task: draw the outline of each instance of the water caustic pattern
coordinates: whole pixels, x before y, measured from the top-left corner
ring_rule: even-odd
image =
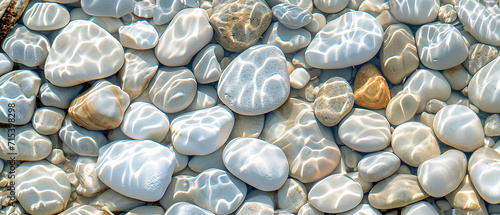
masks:
[[[478,41],[488,44],[496,46],[500,46],[500,9],[497,4],[491,4],[485,3],[488,1],[470,0],[463,0],[457,2],[456,7],[457,12],[460,20],[464,26]]]

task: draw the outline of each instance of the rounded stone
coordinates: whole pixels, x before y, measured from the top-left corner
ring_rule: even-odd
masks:
[[[266,31],[263,36],[262,42],[270,45],[274,45],[281,49],[285,54],[289,53],[293,53],[308,46],[311,40],[311,33],[305,29],[301,28],[295,29],[290,29],[285,26],[279,22],[273,22]]]
[[[93,0],[81,0],[81,6],[84,11],[88,14],[92,16],[107,16],[117,18],[119,18],[127,14],[132,13],[134,9],[135,1],[133,0],[109,0],[105,1]]]
[[[406,91],[401,91],[390,100],[387,106],[386,111],[386,117],[389,122],[393,125],[399,125],[413,118],[416,113],[419,106],[420,100],[420,95]]]
[[[420,113],[425,110],[426,104],[432,99],[437,99],[442,101],[446,101],[450,97],[451,93],[451,88],[448,82],[440,72],[432,70],[426,69],[420,69],[416,71],[405,81],[403,90],[416,94],[420,97],[420,102],[417,109],[416,113]]]
[[[63,141],[64,145],[68,147],[75,153],[81,156],[88,156],[97,157],[99,153],[99,149],[103,146],[108,143],[106,136],[101,132],[88,130],[79,126],[74,122],[67,115],[59,132],[59,138]]]
[[[13,62],[18,63],[25,65],[29,67],[36,67],[42,65],[46,59],[49,54],[50,44],[48,39],[43,35],[36,32],[30,30],[24,26],[18,25],[6,36],[2,43],[2,48],[9,57]]]
[[[148,139],[158,142],[162,141],[166,137],[169,130],[170,125],[169,121],[168,116],[153,105],[148,103],[142,102],[134,102],[129,106],[124,114],[124,117],[120,127],[123,133],[129,137],[137,140],[141,140]]]
[[[57,108],[51,107],[44,107],[36,110],[33,117],[32,122],[34,129],[39,133],[43,135],[50,135],[58,132],[61,127],[66,114],[63,110]]]
[[[467,156],[462,152],[457,150],[451,149],[439,156],[425,161],[418,167],[417,175],[419,183],[424,191],[431,196],[436,197],[442,197],[448,194],[457,188],[462,181],[467,171]]]
[[[482,111],[492,113],[500,113],[500,57],[498,57],[492,61],[485,66],[480,69],[472,78],[469,84],[468,89],[468,94],[470,101]]]
[[[380,209],[390,209],[402,207],[422,200],[430,196],[425,193],[419,185],[418,181],[417,176],[408,174],[396,174],[377,183],[370,191],[368,198],[369,203],[375,208]]]
[[[321,87],[318,92],[315,100],[313,105],[314,113],[317,118],[323,125],[331,127],[337,125],[351,110],[354,104],[354,97],[352,89],[349,83],[344,79],[340,77],[332,77],[325,82]]]
[[[170,215],[185,214],[189,214],[208,215],[214,215],[214,213],[203,208],[190,203],[184,202],[177,202],[168,208],[164,215]]]
[[[286,181],[288,174],[288,163],[284,152],[278,147],[260,139],[248,137],[239,137],[230,141],[225,148],[223,152],[223,160],[226,167],[230,172],[244,182],[260,190],[267,191],[271,191],[279,189]]]
[[[456,11],[457,9],[458,17],[466,30],[476,39],[480,42],[490,45],[495,46],[500,46],[500,28],[497,26],[500,26],[500,16],[498,16],[498,5],[494,3],[491,4],[492,1],[468,0],[461,1],[457,1],[455,5]]]
[[[148,86],[151,80],[154,76],[158,70],[159,64],[158,60],[156,59],[152,50],[143,50],[125,49],[125,62],[123,66],[120,70],[118,74],[118,78],[120,79],[120,85],[123,91],[127,92],[131,100],[136,99]]]
[[[15,160],[22,161],[36,161],[41,160],[47,157],[51,153],[52,149],[52,142],[47,136],[41,135],[34,130],[31,124],[27,124],[22,126],[5,127],[0,129],[0,158],[8,161],[13,162],[11,157],[15,156]],[[18,179],[16,177],[16,184]],[[11,154],[15,152],[15,155]]]
[[[500,204],[500,191],[496,188],[500,187],[500,154],[495,150],[490,148],[482,147],[473,153],[469,160],[468,166],[468,170],[472,183],[477,190],[477,191],[484,200],[491,204]]]
[[[390,10],[394,17],[399,21],[414,25],[420,25],[434,21],[437,18],[439,10],[440,2],[439,0],[389,0]]]
[[[192,102],[196,96],[197,84],[193,73],[185,67],[160,67],[149,84],[149,97],[154,105],[164,112],[167,113],[176,113],[188,107]]]
[[[469,52],[467,43],[466,42],[459,30],[450,24],[427,24],[419,28],[416,33],[415,37],[421,62],[428,68],[436,70],[442,70],[454,67],[460,64],[466,60]]]
[[[339,174],[333,174],[317,182],[310,190],[308,196],[311,205],[317,209],[323,212],[328,213],[339,213],[347,211],[352,209],[358,205],[361,201],[363,197],[363,192],[361,187],[359,183],[345,175]]]
[[[354,92],[354,102],[358,105],[365,108],[372,109],[381,109],[386,107],[390,99],[390,94],[388,85],[384,77],[376,66],[370,63],[366,63],[358,71],[356,75],[353,88]]]
[[[345,8],[349,3],[351,1],[347,0],[314,0],[314,6],[324,13],[335,13],[339,12]]]
[[[394,152],[402,161],[411,166],[417,167],[423,162],[429,159],[436,157],[440,155],[440,149],[436,138],[431,128],[422,123],[418,122],[407,122],[400,125],[393,130],[391,145]]]
[[[401,161],[394,153],[388,152],[378,152],[374,153],[368,154],[357,164],[357,167],[359,174],[365,181],[370,182],[376,182],[388,177],[395,173],[399,169]]]
[[[417,215],[422,214],[429,215],[438,215],[440,214],[436,211],[435,207],[428,202],[424,201],[420,201],[406,206],[402,209],[401,214],[402,215]]]
[[[277,206],[280,210],[280,211],[284,211],[292,213],[297,213],[302,205],[304,205],[307,201],[307,190],[305,186],[300,182],[294,179],[287,179],[281,188],[277,192],[275,197]]]
[[[65,26],[69,23],[70,19],[70,15],[68,11],[65,7],[61,5],[56,3],[46,2],[35,2],[30,8],[25,11],[23,18],[23,22],[29,29],[37,31],[47,31],[59,29]]]
[[[129,48],[140,50],[150,49],[155,47],[159,40],[158,33],[154,27],[145,21],[139,21],[128,25],[121,26],[118,31],[119,33],[119,38],[120,42],[124,47]]]
[[[285,3],[281,3],[276,5],[272,9],[273,15],[278,19],[281,24],[290,29],[298,29],[307,25],[312,21],[313,17],[311,13],[305,9],[299,6],[291,4]]]
[[[306,50],[305,57],[308,64],[314,67],[322,69],[331,69],[344,68],[361,64],[373,58],[378,52],[382,44],[383,31],[382,27],[374,17],[366,12],[355,11],[346,13],[325,25],[316,35]]]
[[[236,113],[244,115],[258,115],[270,112],[281,106],[287,100],[290,90],[290,82],[285,57],[282,51],[275,46],[269,45],[258,45],[247,49],[239,55],[224,69],[217,86],[217,92],[220,100]]]
[[[372,152],[379,151],[385,148],[390,144],[391,136],[390,124],[384,116],[376,112],[370,110],[359,108],[354,108],[339,124],[338,134],[341,141],[347,146],[354,150],[362,152]]]
[[[482,146],[484,138],[484,131],[480,120],[476,113],[466,106],[456,104],[452,105],[449,105],[441,109],[436,115],[433,122],[433,128],[437,137],[444,143],[465,152],[471,152]]]

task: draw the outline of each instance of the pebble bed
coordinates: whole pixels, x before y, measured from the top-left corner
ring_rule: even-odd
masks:
[[[0,37],[6,37],[1,41],[0,71],[0,214],[125,215],[293,214],[306,215],[332,214],[351,215],[500,215],[500,27],[500,1],[494,0],[34,0],[0,0]]]

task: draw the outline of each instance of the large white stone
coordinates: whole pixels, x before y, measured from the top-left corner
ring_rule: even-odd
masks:
[[[88,156],[97,157],[99,153],[99,149],[103,146],[109,142],[101,132],[88,130],[79,126],[75,122],[74,123],[68,115],[64,120],[63,124],[59,132],[59,136],[63,143],[73,150],[76,153],[81,156]]]
[[[141,50],[149,49],[154,48],[157,44],[159,40],[158,33],[155,28],[146,21],[140,21],[127,25],[119,27],[119,38],[121,43],[124,47]]]
[[[415,203],[405,206],[401,212],[401,215],[437,215],[440,214],[436,211],[435,207],[428,202],[424,201],[420,201],[420,202]]]
[[[94,16],[107,16],[117,18],[119,18],[127,14],[132,13],[134,9],[135,1],[133,0],[108,0],[104,1],[96,0],[81,0],[81,6],[84,11],[88,14]]]
[[[335,13],[339,12],[343,9],[349,4],[349,0],[314,0],[314,6],[315,6],[321,11],[325,13]]]
[[[290,177],[295,178],[304,183],[314,182],[323,178],[328,175],[336,168],[340,161],[340,151],[334,140],[332,129],[325,127],[315,118],[311,103],[292,98],[277,110],[266,115],[266,120],[260,138],[268,142],[278,146],[283,150],[288,160]]]
[[[34,113],[36,105],[36,97],[38,93],[41,82],[40,77],[35,73],[29,70],[16,70],[0,76],[0,123],[8,124],[11,123],[15,125],[24,125],[30,121]]]
[[[174,152],[167,147],[150,140],[124,140],[120,141],[115,141],[103,147],[99,151],[99,157],[97,163],[97,172],[100,180],[114,190],[126,196],[144,201],[148,201],[152,202],[157,201],[163,196],[170,182],[175,165]]]
[[[248,137],[239,137],[233,139],[228,143],[223,152],[223,160],[225,165],[230,172],[244,182],[258,189],[265,191],[271,191],[279,189],[285,182],[288,176],[289,169],[287,159],[283,151],[278,147],[260,139]]]
[[[47,2],[49,3],[41,2],[37,2],[30,7],[30,8],[26,10],[23,16],[23,22],[29,29],[39,31],[47,31],[59,29],[65,26],[69,23],[70,19],[70,15],[67,9],[63,6],[59,4],[55,3]]]
[[[420,185],[425,192],[431,196],[436,197],[442,197],[448,194],[457,188],[463,180],[467,170],[467,156],[462,152],[457,150],[451,149],[439,156],[425,161],[418,167],[417,176]]]
[[[493,1],[494,3],[490,4],[491,1],[469,0],[461,0],[456,2],[455,7],[458,13],[458,17],[466,30],[472,34],[474,38],[483,43],[494,46],[500,46],[500,18],[499,13],[500,9],[497,3]]]
[[[394,152],[402,161],[411,166],[417,167],[426,160],[436,157],[440,155],[440,150],[437,139],[434,134],[433,130],[429,127],[424,124],[419,122],[415,122],[411,121],[402,124],[396,127],[393,132],[392,135],[391,145]]]
[[[451,88],[448,82],[440,72],[432,70],[426,69],[419,69],[412,74],[406,81],[404,84],[404,90],[416,94],[420,97],[420,102],[416,114],[421,113],[425,109],[425,105],[432,99],[437,99],[442,101],[446,101],[450,97],[451,93]]]
[[[71,185],[64,171],[58,167],[44,160],[33,162],[24,162],[15,169],[16,175],[15,182],[15,195],[17,199],[26,212],[37,215],[50,214],[56,214],[64,210],[70,198],[71,189]]]
[[[209,17],[206,11],[200,8],[189,8],[182,10],[174,17],[161,37],[155,49],[156,56],[161,63],[166,66],[183,66],[188,64],[196,53],[202,49],[205,45],[209,43],[213,35],[213,30],[209,22]]]
[[[484,147],[475,151],[472,155],[469,160],[468,166],[468,170],[472,182],[477,191],[483,199],[491,204],[500,204],[500,154],[493,149]]]
[[[247,188],[245,184],[232,175],[225,171],[217,169],[208,169],[195,177],[184,175],[175,176],[160,202],[163,208],[168,208],[178,202],[186,202],[195,204],[216,214],[229,214],[237,210],[237,209],[243,202],[247,193]]]
[[[419,28],[415,36],[417,46],[420,60],[426,67],[436,70],[442,70],[454,67],[460,64],[466,60],[469,52],[467,43],[466,42],[459,30],[450,24],[427,24]]]
[[[327,213],[339,213],[347,211],[352,209],[358,205],[361,201],[363,197],[363,192],[361,187],[359,183],[345,175],[341,174],[333,174],[316,183],[310,190],[308,196],[310,202],[312,206],[321,211]]]
[[[217,90],[220,100],[235,112],[244,115],[260,115],[274,110],[279,107],[287,100],[290,90],[289,74],[287,69],[285,56],[281,50],[275,46],[269,45],[257,45],[247,49],[239,55],[225,68],[219,80]]]
[[[478,71],[472,78],[469,84],[468,89],[468,95],[471,102],[475,105],[482,111],[493,113],[500,113],[500,57],[498,57],[492,61]]]
[[[436,135],[442,142],[465,152],[471,152],[482,146],[484,139],[484,131],[480,120],[476,113],[466,106],[456,104],[452,105],[449,105],[441,109],[436,115],[433,122],[433,128]]]
[[[339,124],[338,134],[341,141],[354,150],[362,152],[372,152],[379,151],[385,148],[389,145],[391,138],[390,124],[384,116],[374,111],[360,108],[354,108]]]
[[[120,126],[120,128],[124,134],[134,139],[139,140],[149,139],[158,142],[162,141],[167,135],[170,126],[168,116],[153,105],[148,103],[142,102],[134,102],[129,106],[124,115],[124,118]]]
[[[12,61],[18,63],[25,65],[29,67],[34,67],[42,65],[47,57],[49,53],[50,46],[49,41],[45,36],[36,32],[30,30],[24,26],[18,25],[6,36],[2,43],[2,48]]]
[[[439,10],[440,2],[439,0],[389,0],[390,10],[394,17],[399,21],[414,25],[420,25],[434,21],[437,18]]]
[[[382,27],[374,17],[366,12],[355,11],[349,12],[330,22],[318,32],[308,47],[305,55],[307,63],[314,67],[322,69],[333,69],[349,67],[361,64],[373,58],[378,52],[382,44],[383,31]]]
[[[206,155],[214,152],[224,144],[229,136],[234,125],[234,116],[231,110],[224,106],[214,106],[214,107],[186,113],[175,118],[171,123],[172,137],[172,142],[176,150],[177,151],[183,154],[190,155]]]
[[[89,81],[107,77],[114,74],[122,67],[124,60],[124,52],[120,43],[105,30],[93,22],[81,20],[74,20],[68,24],[65,28],[63,28],[55,39],[50,50],[45,63],[45,77],[53,84],[62,87],[67,87],[77,85]]]

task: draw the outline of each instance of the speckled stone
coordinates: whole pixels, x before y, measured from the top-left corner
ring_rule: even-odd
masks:
[[[255,44],[270,24],[272,17],[271,11],[266,3],[262,0],[223,0],[213,5],[213,12],[209,19],[214,29],[214,36],[218,43],[223,46],[226,50],[234,52],[240,52]]]
[[[313,105],[314,111],[317,118],[323,125],[328,126],[334,126],[340,122],[349,112],[352,108],[354,104],[354,96],[352,90],[349,83],[345,79],[338,77],[334,77],[327,80],[320,88]]]

